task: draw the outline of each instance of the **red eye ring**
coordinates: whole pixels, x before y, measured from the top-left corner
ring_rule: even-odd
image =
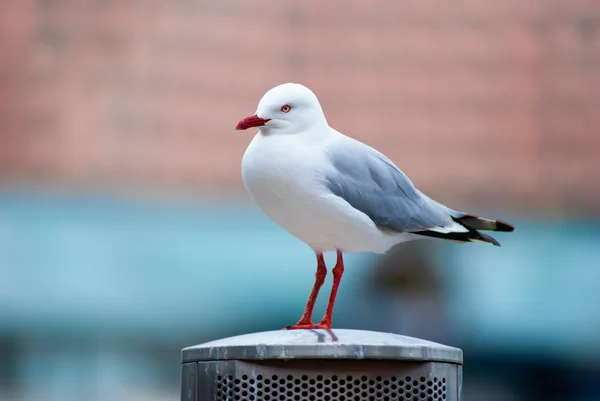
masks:
[[[291,106],[287,104],[285,105],[283,105],[280,110],[282,111],[280,112],[287,113],[291,110]]]

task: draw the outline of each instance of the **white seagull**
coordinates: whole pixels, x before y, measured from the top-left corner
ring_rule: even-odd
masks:
[[[252,199],[266,215],[294,236],[308,244],[316,252],[317,262],[316,279],[301,320],[286,329],[330,329],[335,298],[344,269],[342,252],[360,252],[383,253],[396,244],[415,239],[430,237],[462,242],[484,242],[499,246],[495,239],[477,230],[486,230],[511,232],[515,227],[502,221],[486,219],[451,209],[431,199],[417,189],[406,175],[391,161],[381,153],[367,145],[342,134],[329,126],[316,95],[304,85],[287,83],[271,88],[260,100],[255,114],[241,120],[236,127],[236,131],[258,127],[258,132],[247,148],[242,161],[242,176],[244,184]],[[333,270],[333,285],[325,315],[319,324],[312,323],[312,315],[315,302],[327,272],[323,256],[324,251],[337,251],[337,262]]]

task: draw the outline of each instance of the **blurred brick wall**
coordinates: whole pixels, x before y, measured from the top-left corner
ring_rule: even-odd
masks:
[[[195,189],[199,195],[208,190],[244,194],[240,174],[240,159],[252,134],[232,130],[239,119],[253,112],[262,94],[274,85],[288,81],[302,82],[317,92],[332,126],[383,151],[411,176],[421,190],[456,207],[483,204],[504,210],[600,211],[600,3],[596,0],[509,0],[301,1],[97,0],[0,0],[0,172],[5,179],[109,187],[130,186]]]

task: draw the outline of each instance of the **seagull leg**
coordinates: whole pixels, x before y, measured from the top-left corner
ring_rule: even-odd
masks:
[[[332,323],[332,315],[337,293],[338,289],[344,270],[344,265],[342,252],[339,250],[337,250],[337,261],[335,266],[332,270],[333,276],[333,283],[328,304],[326,310],[325,314],[319,325],[321,326],[330,328]]]
[[[323,284],[327,275],[327,271],[323,255],[323,253],[316,253],[317,259],[317,268],[315,282],[308,299],[303,315],[296,325],[285,327],[289,330],[296,329],[309,329],[322,328],[321,325],[314,324],[312,321],[312,315],[319,291]]]

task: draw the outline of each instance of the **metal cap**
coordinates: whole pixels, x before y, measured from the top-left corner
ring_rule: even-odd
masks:
[[[463,350],[416,338],[394,334],[359,330],[337,329],[332,331],[322,330],[284,330],[254,333],[222,339],[182,349],[182,363],[205,361],[230,360],[275,360],[298,359],[343,359],[366,360],[397,360],[446,362],[463,365]]]

